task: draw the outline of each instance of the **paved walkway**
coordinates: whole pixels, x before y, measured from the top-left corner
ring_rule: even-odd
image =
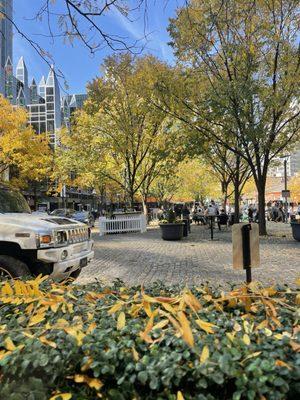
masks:
[[[232,254],[231,231],[223,232],[215,231],[215,241],[210,241],[210,232],[206,227],[192,226],[192,232],[189,237],[177,242],[163,241],[160,236],[160,228],[150,228],[146,234],[135,233],[131,234],[108,235],[100,238],[98,234],[94,233],[95,245],[95,260],[87,267],[82,272],[77,282],[82,283],[92,282],[96,279],[108,283],[118,278],[131,285],[146,284],[160,280],[166,284],[197,284],[206,281],[216,284],[225,284],[229,282],[243,282],[245,278],[245,272],[232,270]],[[266,284],[277,282],[293,284],[296,278],[300,276],[300,243],[292,239],[290,225],[270,223],[268,229],[272,236],[260,239],[261,267],[253,270],[253,279],[258,280]]]

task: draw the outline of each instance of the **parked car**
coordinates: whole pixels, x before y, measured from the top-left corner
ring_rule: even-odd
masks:
[[[73,209],[65,208],[61,208],[63,209],[57,209],[51,212],[50,215],[56,216],[60,216],[64,217],[71,218],[71,217],[76,211]]]
[[[94,258],[93,243],[90,237],[90,229],[84,224],[64,217],[60,215],[33,215],[25,199],[21,193],[7,185],[0,184],[0,278],[12,277],[16,278],[31,275],[47,275],[58,280],[63,280],[70,277],[74,279],[78,277],[82,268],[86,266]]]
[[[91,227],[94,227],[95,225],[95,221],[94,217],[91,212],[85,211],[76,211],[69,217],[75,220],[86,224]]]

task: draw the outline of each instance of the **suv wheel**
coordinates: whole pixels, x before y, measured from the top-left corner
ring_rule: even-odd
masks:
[[[4,255],[0,255],[0,280],[2,280],[12,278],[19,278],[31,275],[29,270],[26,264],[23,262],[13,257]]]

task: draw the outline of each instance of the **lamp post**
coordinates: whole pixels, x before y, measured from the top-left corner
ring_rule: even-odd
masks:
[[[280,157],[284,159],[284,196],[282,196],[285,200],[284,206],[285,212],[285,221],[287,224],[288,220],[288,190],[287,186],[288,182],[287,173],[287,163],[289,156],[290,155],[286,155],[282,157]]]

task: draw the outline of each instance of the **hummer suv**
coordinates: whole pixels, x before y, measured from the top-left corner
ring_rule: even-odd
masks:
[[[59,280],[70,278],[76,279],[79,275],[82,268],[86,267],[94,256],[93,245],[90,229],[84,224],[67,218],[44,215],[33,215],[25,199],[21,193],[8,185],[0,183],[0,275],[7,275],[13,277],[20,277],[30,275],[48,275],[54,279]]]

